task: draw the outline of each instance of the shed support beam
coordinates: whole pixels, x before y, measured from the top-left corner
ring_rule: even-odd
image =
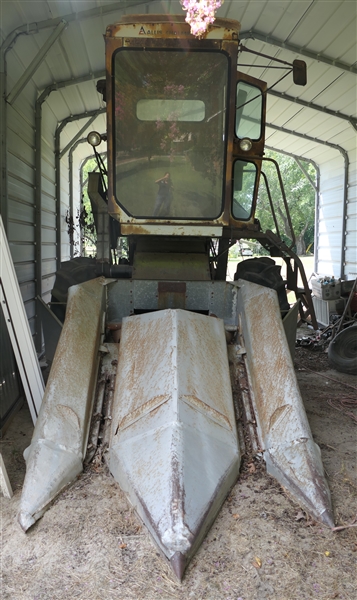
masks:
[[[265,148],[271,150],[278,152],[291,157],[298,163],[308,162],[313,165],[316,171],[316,182],[313,186],[315,190],[315,211],[314,236],[315,240],[318,239],[319,227],[319,221],[318,217],[320,205],[320,183],[321,179],[319,166],[311,159],[307,159],[304,157],[296,155],[287,151],[280,150],[270,146],[266,145]],[[314,262],[314,271],[317,272],[318,256],[318,247],[315,243]]]
[[[61,259],[61,209],[60,186],[60,160],[59,156],[60,152],[60,133],[65,125],[72,120],[76,120],[77,116],[66,118],[57,128],[55,135],[55,178],[56,200],[56,270],[60,269]],[[44,89],[37,102],[41,101],[41,103],[46,100],[50,93],[69,86],[92,80],[98,79],[105,76],[105,71],[100,71],[95,73],[91,73],[75,79],[65,80],[52,84]],[[89,116],[100,113],[105,111],[105,109],[100,109],[100,111],[92,111],[83,116]],[[39,125],[41,121],[39,118]]]
[[[77,139],[73,144],[68,154],[69,176],[69,186],[70,194],[69,192],[70,202],[70,213],[73,218],[74,191],[73,178],[73,155],[76,149],[80,144],[87,143],[87,138],[83,138],[81,139]],[[83,164],[80,169],[80,196],[82,199],[83,189]],[[71,246],[71,258],[73,258],[73,247],[73,243]],[[87,159],[83,162],[86,164],[89,159]],[[89,158],[95,158],[95,155],[93,155]],[[81,238],[80,240],[80,248],[81,246]],[[88,122],[87,126],[90,124]],[[82,201],[81,204],[82,207]]]
[[[61,133],[67,124],[74,121],[84,118],[92,117],[96,118],[100,114],[106,112],[106,108],[103,108],[75,115],[71,115],[65,119],[57,126],[55,134],[55,163],[56,185],[56,204],[57,208],[56,213],[56,222],[57,244],[57,253],[56,257],[57,267],[57,271],[60,267],[61,261],[61,228],[62,224],[61,209],[61,195],[60,184],[61,178],[60,137]],[[87,127],[89,123],[85,126]]]
[[[352,116],[329,109],[316,104],[312,102],[308,102],[298,98],[289,95],[285,93],[272,90],[268,90],[268,94],[305,107],[324,113],[349,122],[356,131],[357,129],[357,119]]]
[[[71,222],[74,227],[73,206],[73,153],[75,149],[83,140],[80,140],[81,136],[88,128],[97,117],[99,113],[97,110],[97,114],[94,114],[86,123],[61,152],[60,152],[59,156],[60,160],[69,149],[69,210]],[[70,256],[72,260],[74,253],[74,233],[73,230],[70,234]]]
[[[239,38],[240,40],[247,39],[258,40],[271,45],[288,50],[296,54],[298,54],[329,65],[348,72],[357,73],[357,69],[356,65],[350,65],[341,61],[335,60],[325,55],[308,50],[305,48],[294,45],[290,43],[259,32],[253,29],[246,32],[241,32]]]
[[[3,51],[1,51],[2,59],[1,61],[2,65],[0,69],[0,213],[2,217],[4,229],[7,234],[8,226],[8,214],[7,195],[8,187],[7,164],[7,114],[6,91],[6,74],[4,66],[5,62],[3,55]]]
[[[51,85],[44,90],[36,101],[35,108],[35,216],[35,282],[36,296],[42,297],[42,106],[49,96],[51,92],[57,89]],[[56,254],[57,270],[60,266],[61,258],[61,216],[60,193],[60,170],[56,168]],[[42,341],[41,330],[41,321],[38,306],[36,306],[36,313],[35,320],[36,326],[35,343],[37,351],[41,350]],[[69,122],[86,116],[95,117],[99,114],[105,111],[105,109],[98,109],[79,116],[75,115],[68,118],[63,122],[63,127]],[[57,168],[57,155],[59,152],[59,136],[57,136],[57,127],[55,138],[55,159]],[[86,128],[90,123],[88,122]]]
[[[73,85],[77,85],[81,83],[102,78],[105,78],[106,74],[105,70],[101,70],[93,73],[91,72],[83,76],[57,82],[49,85],[43,91],[50,89],[52,91],[57,91],[63,88]]]
[[[83,133],[83,129],[84,131],[97,116],[93,116],[86,124],[84,128],[75,136],[68,146],[70,149],[68,155],[69,184],[69,208],[71,221],[74,226],[73,213],[74,198],[73,181],[73,156],[74,152],[78,145],[87,141],[86,138],[79,139],[79,133]],[[74,253],[74,231],[72,230],[70,242],[70,256],[72,260]]]
[[[62,19],[40,50],[31,63],[14,86],[7,98],[7,101],[11,106],[13,103],[27,84],[43,61],[52,46],[64,31],[68,24],[68,23]]]
[[[84,178],[84,170],[87,164],[91,160],[96,159],[96,155],[93,154],[84,159],[81,164],[80,169],[80,190],[81,206],[83,209],[83,205],[82,201],[84,193],[84,189],[88,182],[88,177]],[[107,152],[100,152],[99,154],[105,165],[107,161]],[[77,142],[76,147],[79,143],[88,142],[84,139]],[[85,238],[81,236],[81,250],[83,249],[82,240]],[[97,165],[93,171],[96,172],[99,170]],[[104,134],[101,134],[103,138]]]
[[[20,34],[32,34],[37,33],[41,30],[54,27],[58,25],[63,20],[69,22],[83,20],[89,18],[93,18],[118,11],[122,11],[135,6],[148,5],[148,2],[133,0],[120,0],[122,1],[82,11],[75,13],[71,13],[62,17],[54,19],[49,19],[24,25],[15,29],[8,35],[3,44],[4,49],[9,48]],[[297,46],[274,37],[252,29],[252,30],[240,33],[240,39],[255,39],[270,44],[310,58],[348,72],[357,73],[357,67],[331,58],[325,55],[310,51],[305,48]]]
[[[42,297],[42,105],[52,91],[47,88],[39,97],[36,101],[35,106],[35,186],[34,195],[35,217],[35,283],[36,297]],[[36,349],[39,353],[42,348],[41,319],[38,301],[36,301],[35,328],[35,343]]]
[[[147,4],[147,1],[139,0],[121,0],[110,4],[68,14],[58,18],[48,19],[41,21],[29,23],[16,28],[8,35],[3,43],[2,48],[6,49],[13,45],[14,42],[19,35],[26,34],[26,35],[35,34],[42,30],[55,27],[62,21],[64,20],[68,23],[75,21],[79,21],[83,19],[92,18],[105,15],[117,11],[124,11],[129,8],[140,5]]]
[[[62,158],[70,148],[74,145],[77,140],[81,138],[82,134],[84,133],[97,117],[100,114],[98,109],[97,114],[94,114],[80,130],[70,141],[64,149],[60,152],[59,157]]]
[[[0,209],[6,234],[8,223],[8,186],[7,163],[7,106],[8,102],[6,84],[7,74],[6,55],[8,51],[12,49],[18,37],[24,34],[33,34],[43,29],[48,28],[58,27],[53,35],[60,35],[68,22],[78,17],[74,14],[71,19],[51,19],[41,23],[26,24],[10,33],[2,44],[0,50],[0,191]],[[36,101],[35,110],[35,192],[34,196],[35,212],[35,284],[36,296],[42,296],[42,203],[41,146],[42,110],[42,105],[52,91],[88,80],[103,76],[103,70],[98,74],[92,73],[87,76],[63,82],[52,84],[44,90]],[[56,200],[58,201],[56,215],[56,252],[57,266],[59,268],[61,248],[61,222],[59,194],[60,190],[60,180],[56,172]],[[41,334],[41,326],[38,307],[36,305],[35,328],[35,342],[36,350],[41,350],[42,341]],[[25,84],[21,77],[17,85],[19,94]],[[101,13],[103,7],[94,10]],[[12,102],[15,95],[13,89],[12,94]],[[125,8],[121,2],[121,9]],[[46,43],[44,47],[46,52]]]
[[[295,158],[295,161],[300,169],[307,179],[315,191],[316,192],[317,191],[317,187],[315,183],[311,177],[302,161],[297,158]]]
[[[344,161],[344,174],[343,197],[342,224],[342,238],[341,251],[340,274],[340,278],[344,277],[345,258],[346,230],[348,194],[349,180],[349,159],[347,151],[339,145],[316,138],[287,128],[275,125],[270,123],[266,123],[266,127],[304,139],[330,147],[340,152]],[[316,271],[316,264],[315,269]]]

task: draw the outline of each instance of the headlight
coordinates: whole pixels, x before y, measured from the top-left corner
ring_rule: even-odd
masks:
[[[102,139],[101,135],[98,132],[94,131],[93,131],[88,134],[87,139],[88,143],[92,145],[94,147],[98,146],[101,143]]]
[[[252,146],[252,141],[248,138],[243,138],[239,143],[240,149],[245,152],[251,150]]]

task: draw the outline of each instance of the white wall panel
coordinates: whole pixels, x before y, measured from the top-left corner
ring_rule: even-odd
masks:
[[[16,223],[9,221],[8,226],[8,239],[10,244],[14,244],[17,242],[33,242],[34,244],[35,239],[34,228],[32,223],[28,224],[28,223],[20,225]]]
[[[19,283],[22,296],[23,300],[25,301],[33,299],[35,296],[35,283],[31,281],[32,282]]]
[[[26,262],[28,263],[23,262],[25,263],[19,263],[15,265],[15,269],[19,283],[25,283],[30,280],[31,275],[33,271],[33,267],[32,262]]]
[[[319,203],[319,209],[317,217],[318,225],[318,229],[316,243],[315,259],[317,272],[322,275],[328,275],[337,277],[341,277],[341,249],[343,234],[343,213],[344,191],[344,162],[341,154],[336,152],[335,158],[320,164],[321,186],[321,191]]]
[[[42,295],[44,299],[45,302],[49,302],[50,300],[51,293],[54,285],[55,279],[55,275],[51,275],[44,277],[42,281]],[[46,299],[45,297],[46,294]]]
[[[345,266],[344,266],[346,278],[353,279],[357,277],[357,176],[356,155],[356,151],[352,154],[351,152],[351,159],[349,177],[348,200],[346,216],[347,216],[346,225],[345,259]]]
[[[44,277],[45,276],[52,276],[53,272],[54,274],[56,270],[56,261],[52,259],[45,259],[47,260],[43,260],[43,269],[42,269]]]
[[[18,222],[33,223],[35,215],[35,210],[33,206],[29,204],[20,201],[10,196],[12,200],[9,204],[8,211],[8,218],[14,222]]]
[[[9,199],[16,201],[20,201],[24,202],[33,206],[34,202],[33,194],[34,195],[33,189],[33,185],[27,184],[24,181],[17,179],[16,175],[12,173],[9,178],[8,187],[8,195]],[[9,201],[9,208],[11,204]]]
[[[35,100],[39,93],[33,81],[42,81],[41,77],[35,77],[24,88],[12,106],[8,105],[7,126],[7,141],[8,149],[7,158],[8,180],[8,237],[16,271],[30,324],[31,332],[35,332],[36,293],[35,250],[35,162],[36,158],[35,147]],[[57,122],[56,118],[47,114],[45,101],[42,113],[42,162],[41,192],[42,279],[46,279],[52,284],[55,270],[56,242],[56,224],[54,144],[54,135]],[[16,51],[8,53],[8,91],[10,91],[23,72],[31,57],[49,34],[46,32],[36,43],[25,36],[21,43],[16,45]],[[49,286],[47,282],[41,289],[47,294]],[[25,49],[28,48],[28,56]]]
[[[51,212],[56,215],[56,200],[54,196],[52,195],[43,194],[42,201],[42,209],[48,211],[46,212]],[[55,189],[55,186],[52,187]]]
[[[7,154],[8,178],[8,238],[11,252],[24,300],[27,304],[27,313],[30,318],[30,328],[34,332],[34,308],[30,303],[34,304],[35,276],[35,233],[34,222],[35,218],[34,201],[34,164],[35,160],[34,143],[34,114],[30,104],[30,95],[18,96],[13,106],[8,106],[7,117],[7,138],[8,150]],[[21,65],[16,57],[14,57],[10,68],[13,75],[21,73]]]
[[[45,244],[44,246],[43,244],[42,254],[43,260],[52,259],[52,260],[56,258],[55,251],[55,249],[52,244]]]
[[[21,244],[10,244],[10,250],[13,261],[16,263],[23,261],[25,255],[28,261],[35,261],[35,250],[34,245],[30,244],[23,243]]]

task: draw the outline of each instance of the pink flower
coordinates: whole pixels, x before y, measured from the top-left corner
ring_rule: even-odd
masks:
[[[196,36],[202,36],[207,29],[208,25],[214,22],[216,10],[223,4],[224,0],[181,0],[182,8],[187,11],[186,21],[191,25],[191,33]]]

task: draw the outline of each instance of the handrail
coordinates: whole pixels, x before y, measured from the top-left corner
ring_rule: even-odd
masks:
[[[282,197],[287,219],[291,235],[292,242],[288,249],[291,249],[296,243],[296,239],[292,223],[289,209],[287,201],[283,182],[278,162],[274,159],[269,157],[263,157],[261,161],[268,161],[274,164],[276,169],[280,187]],[[270,194],[270,189],[268,193],[267,178],[263,172],[263,177],[264,177],[267,188],[268,195],[274,221],[279,236],[280,238],[279,230],[277,224],[275,212]]]
[[[261,173],[264,179],[267,193],[272,214],[276,230],[278,236],[281,237],[278,223],[275,212],[271,195],[270,190],[268,179],[266,175],[262,170]]]

